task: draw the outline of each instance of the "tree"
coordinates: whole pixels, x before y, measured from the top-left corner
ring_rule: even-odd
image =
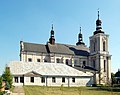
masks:
[[[10,72],[10,68],[8,67],[6,67],[4,73],[2,75],[3,81],[5,81],[7,85],[6,88],[9,89],[8,86],[8,84],[11,89],[12,85],[12,80],[13,78]]]
[[[0,77],[0,90],[2,87],[2,77]]]
[[[117,80],[117,84],[120,84],[120,70],[118,68],[118,72],[115,73],[115,76]]]
[[[112,82],[111,80],[113,86],[113,84],[116,84],[117,80],[115,77],[115,74],[113,73],[111,73],[111,78]]]

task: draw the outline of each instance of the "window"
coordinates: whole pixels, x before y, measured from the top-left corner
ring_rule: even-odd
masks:
[[[67,58],[66,61],[66,65],[68,65],[69,60]]]
[[[47,62],[46,58],[45,60],[44,58],[44,62]]]
[[[20,77],[20,83],[24,83],[24,77]]]
[[[72,81],[74,84],[75,82],[75,78],[73,76]]]
[[[74,65],[77,65],[77,60],[74,60]]]
[[[32,62],[32,58],[28,58],[28,62]]]
[[[55,83],[56,81],[55,77],[52,77],[52,82]]]
[[[65,83],[65,77],[62,77],[62,82]]]
[[[106,60],[104,60],[104,72],[106,72]]]
[[[95,50],[95,45],[96,45],[94,41],[94,52]]]
[[[60,59],[58,57],[56,60],[57,63],[60,63]]]
[[[30,77],[30,82],[34,83],[34,77]]]
[[[45,83],[45,77],[41,77],[41,83]]]
[[[105,51],[105,40],[103,43],[103,51]]]
[[[93,60],[93,68],[97,67],[95,65],[95,60]]]
[[[83,61],[83,66],[86,66],[86,61]]]
[[[14,77],[15,84],[16,83],[18,83],[18,77]]]
[[[40,62],[40,59],[37,59],[37,62]]]

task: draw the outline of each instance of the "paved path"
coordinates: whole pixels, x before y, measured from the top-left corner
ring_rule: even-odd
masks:
[[[24,90],[22,86],[15,86],[15,87],[12,94],[10,95],[25,95]]]

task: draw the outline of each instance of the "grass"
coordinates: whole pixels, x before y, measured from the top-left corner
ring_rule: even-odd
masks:
[[[116,90],[116,88],[112,89],[114,88],[106,87],[101,88],[93,87],[52,87],[38,86],[24,86],[25,94],[26,95],[120,95],[120,88]]]

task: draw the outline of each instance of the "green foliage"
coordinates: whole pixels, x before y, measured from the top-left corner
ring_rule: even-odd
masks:
[[[13,78],[10,72],[10,69],[7,67],[6,66],[4,73],[2,74],[3,80],[4,81],[5,81],[7,85],[6,84],[7,88],[9,85],[11,89],[12,85],[12,80]]]
[[[115,77],[120,77],[120,71],[118,70],[119,71],[115,73]]]
[[[5,86],[6,90],[10,89],[10,85],[7,81]]]
[[[111,80],[112,84],[112,85],[117,83],[117,79],[115,78],[115,74],[113,73],[111,73],[111,78],[112,82]]]
[[[2,81],[3,81],[1,76],[0,79],[0,90],[2,87]]]
[[[3,92],[0,92],[0,95],[4,95],[5,93],[5,91],[1,91]]]

